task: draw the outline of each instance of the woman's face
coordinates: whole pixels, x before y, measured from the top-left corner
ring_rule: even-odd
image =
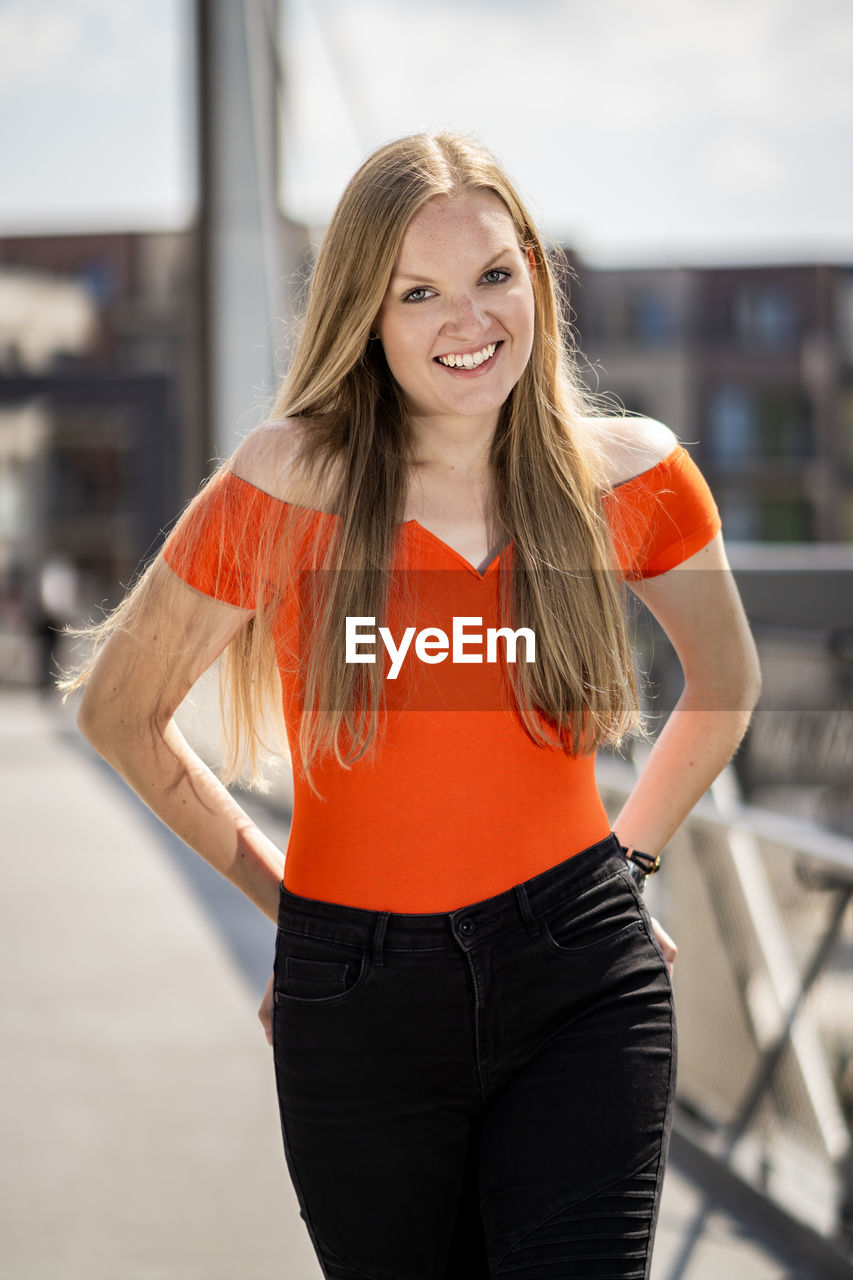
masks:
[[[436,197],[423,206],[409,223],[389,286],[375,322],[391,372],[401,389],[414,419],[432,419],[477,421],[494,429],[499,411],[527,365],[533,344],[534,321],[533,266],[518,244],[512,220],[503,202],[490,192],[476,191],[453,197]]]

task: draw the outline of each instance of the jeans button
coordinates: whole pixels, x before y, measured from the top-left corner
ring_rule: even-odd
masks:
[[[469,936],[473,934],[475,930],[475,924],[471,919],[465,918],[459,922],[459,932],[464,936]]]

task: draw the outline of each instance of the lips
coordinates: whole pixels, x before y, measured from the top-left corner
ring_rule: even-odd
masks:
[[[474,352],[456,353],[448,353],[435,357],[437,362],[448,368],[463,369],[471,369],[479,367],[493,358],[501,343],[491,343]]]

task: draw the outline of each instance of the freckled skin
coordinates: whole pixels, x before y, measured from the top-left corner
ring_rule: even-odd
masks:
[[[534,308],[531,264],[518,244],[511,217],[500,199],[488,192],[475,192],[452,198],[436,197],[419,210],[407,227],[394,274],[375,322],[390,370],[404,393],[416,433],[423,439],[454,438],[487,445],[496,426],[499,411],[528,363],[533,342]],[[494,342],[501,344],[495,356],[473,371],[448,369],[435,359],[441,355],[473,353]]]

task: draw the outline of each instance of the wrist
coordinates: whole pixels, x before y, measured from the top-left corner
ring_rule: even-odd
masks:
[[[620,842],[620,847],[628,863],[628,869],[640,892],[643,891],[647,876],[654,874],[660,869],[661,863],[660,855],[652,855],[639,850],[634,846],[626,846]]]

